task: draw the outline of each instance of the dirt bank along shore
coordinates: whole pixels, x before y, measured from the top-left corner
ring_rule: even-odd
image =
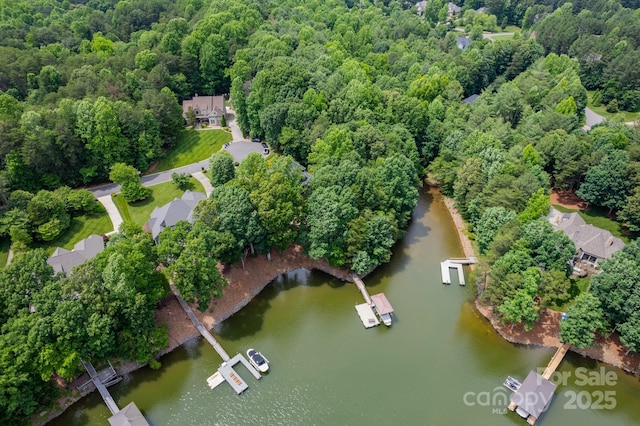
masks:
[[[494,310],[492,306],[483,305],[477,298],[475,304],[477,309],[492,325],[495,330],[507,341],[518,344],[541,346],[555,348],[562,344],[559,338],[559,325],[562,313],[548,309],[541,312],[539,320],[531,331],[525,332],[522,325],[508,326],[502,325],[499,316]],[[632,353],[626,354],[626,350],[621,343],[617,332],[607,338],[598,335],[592,347],[582,349],[571,347],[571,351],[596,360],[602,361],[634,374],[639,374],[640,354]],[[465,257],[476,256],[472,245],[465,232],[466,224],[455,207],[452,199],[442,196],[456,228]],[[559,202],[558,195],[556,195],[556,202]]]

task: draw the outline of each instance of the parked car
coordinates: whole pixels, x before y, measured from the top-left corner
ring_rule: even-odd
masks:
[[[251,141],[256,143],[260,143],[261,142],[261,138],[257,137],[253,137]]]
[[[268,155],[270,151],[268,145],[266,143],[262,142],[263,152],[264,155]]]

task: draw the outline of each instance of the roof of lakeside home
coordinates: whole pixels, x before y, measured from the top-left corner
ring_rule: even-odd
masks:
[[[416,5],[417,13],[421,16],[424,12],[427,6],[427,1],[423,0],[424,1],[417,2]]]
[[[156,207],[151,213],[150,218],[145,227],[152,235],[154,239],[167,227],[173,227],[178,222],[182,220],[193,221],[193,211],[196,205],[202,200],[206,199],[206,194],[199,192],[193,192],[187,189],[181,198],[176,198],[172,201],[160,207]]]
[[[455,14],[460,13],[461,9],[461,7],[451,2],[449,2],[447,6],[449,15],[450,14]]]
[[[479,95],[478,94],[474,94],[464,99],[461,101],[470,105],[474,105],[473,104],[479,97]]]
[[[465,50],[469,45],[473,43],[473,40],[472,40],[465,36],[460,36],[462,37],[456,37],[456,41],[457,45],[460,49]]]
[[[74,249],[71,251],[65,249],[61,247],[57,247],[53,254],[47,261],[48,264],[52,266],[55,272],[63,272],[68,275],[69,275],[74,267],[94,257],[104,249],[104,240],[102,236],[94,234],[75,244]]]
[[[601,229],[586,223],[582,217],[577,213],[563,213],[552,207],[547,218],[555,230],[562,230],[574,243],[577,249],[602,259],[608,259],[617,251],[623,248],[625,244],[622,240],[612,235],[610,231]]]
[[[519,407],[537,419],[546,408],[552,398],[557,386],[534,371],[530,371],[528,375],[516,392],[512,395],[511,400]]]
[[[186,117],[190,108],[196,112],[196,117],[200,118],[205,117],[222,115],[225,113],[224,96],[199,96],[196,94],[191,100],[183,100],[182,104],[183,112],[183,116]]]

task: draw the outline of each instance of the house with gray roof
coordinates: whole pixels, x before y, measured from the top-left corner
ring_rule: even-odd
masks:
[[[464,99],[461,101],[470,105],[473,105],[480,95],[476,94],[474,94]]]
[[[149,220],[145,225],[145,230],[151,234],[156,243],[158,242],[157,237],[165,228],[175,226],[177,222],[185,220],[193,223],[194,219],[193,212],[197,204],[202,200],[206,199],[206,194],[199,192],[193,192],[187,189],[181,198],[176,198],[171,202],[160,207],[156,207],[151,214]]]
[[[534,371],[530,371],[528,375],[517,390],[511,397],[511,403],[508,408],[516,411],[520,416],[526,418],[529,424],[533,424],[548,407],[552,399],[557,386]]]
[[[68,276],[74,267],[83,263],[88,260],[93,258],[104,249],[104,240],[102,236],[94,234],[75,244],[74,249],[70,251],[58,246],[51,257],[47,259],[47,263],[52,266],[55,272],[63,272]]]
[[[423,17],[427,6],[427,2],[426,0],[422,0],[424,1],[417,2],[415,6],[416,8],[416,13],[421,17]]]
[[[207,123],[211,125],[221,126],[222,122],[222,117],[226,117],[227,112],[223,96],[199,96],[196,93],[193,99],[182,101],[183,116],[187,121],[189,110],[193,110],[195,112],[196,120],[201,123]]]
[[[462,37],[456,37],[456,43],[458,48],[462,50],[466,50],[470,44],[471,45],[474,41],[465,36],[460,36]]]
[[[461,11],[461,7],[451,2],[450,1],[447,5],[447,10],[448,18],[450,19],[458,15]]]
[[[577,213],[563,213],[552,207],[547,218],[552,225],[554,230],[562,230],[574,243],[577,249],[574,259],[574,265],[579,269],[583,266],[597,269],[599,261],[610,258],[616,251],[621,250],[624,246],[624,242],[607,231],[586,223],[582,217]]]

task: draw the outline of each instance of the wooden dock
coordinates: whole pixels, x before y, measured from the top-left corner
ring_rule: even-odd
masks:
[[[447,261],[441,262],[441,266],[442,284],[451,284],[451,269],[456,269],[457,271],[459,281],[459,285],[463,286],[466,285],[463,268],[462,269],[462,264],[458,263],[453,263],[449,260],[445,260]]]
[[[104,384],[102,382],[99,377],[99,376],[91,362],[86,362],[82,359],[81,362],[99,392],[105,403],[113,415],[117,414],[120,410]]]
[[[572,345],[567,343],[559,347],[551,359],[544,371],[542,375],[545,379],[549,380],[550,378],[556,370],[559,365],[562,361],[565,355],[571,346]]]
[[[373,303],[370,296],[367,291],[364,283],[360,277],[353,273],[352,277],[354,281],[354,282],[361,293],[366,303],[371,306]]]
[[[365,328],[369,328],[377,326],[381,323],[376,316],[371,305],[365,303],[354,306]]]
[[[207,340],[220,356],[224,361],[229,361],[230,357],[222,347],[206,328],[202,325],[189,306],[184,300],[181,296],[180,292],[176,288],[173,283],[170,283],[170,287],[183,309],[191,320],[202,336]]]

